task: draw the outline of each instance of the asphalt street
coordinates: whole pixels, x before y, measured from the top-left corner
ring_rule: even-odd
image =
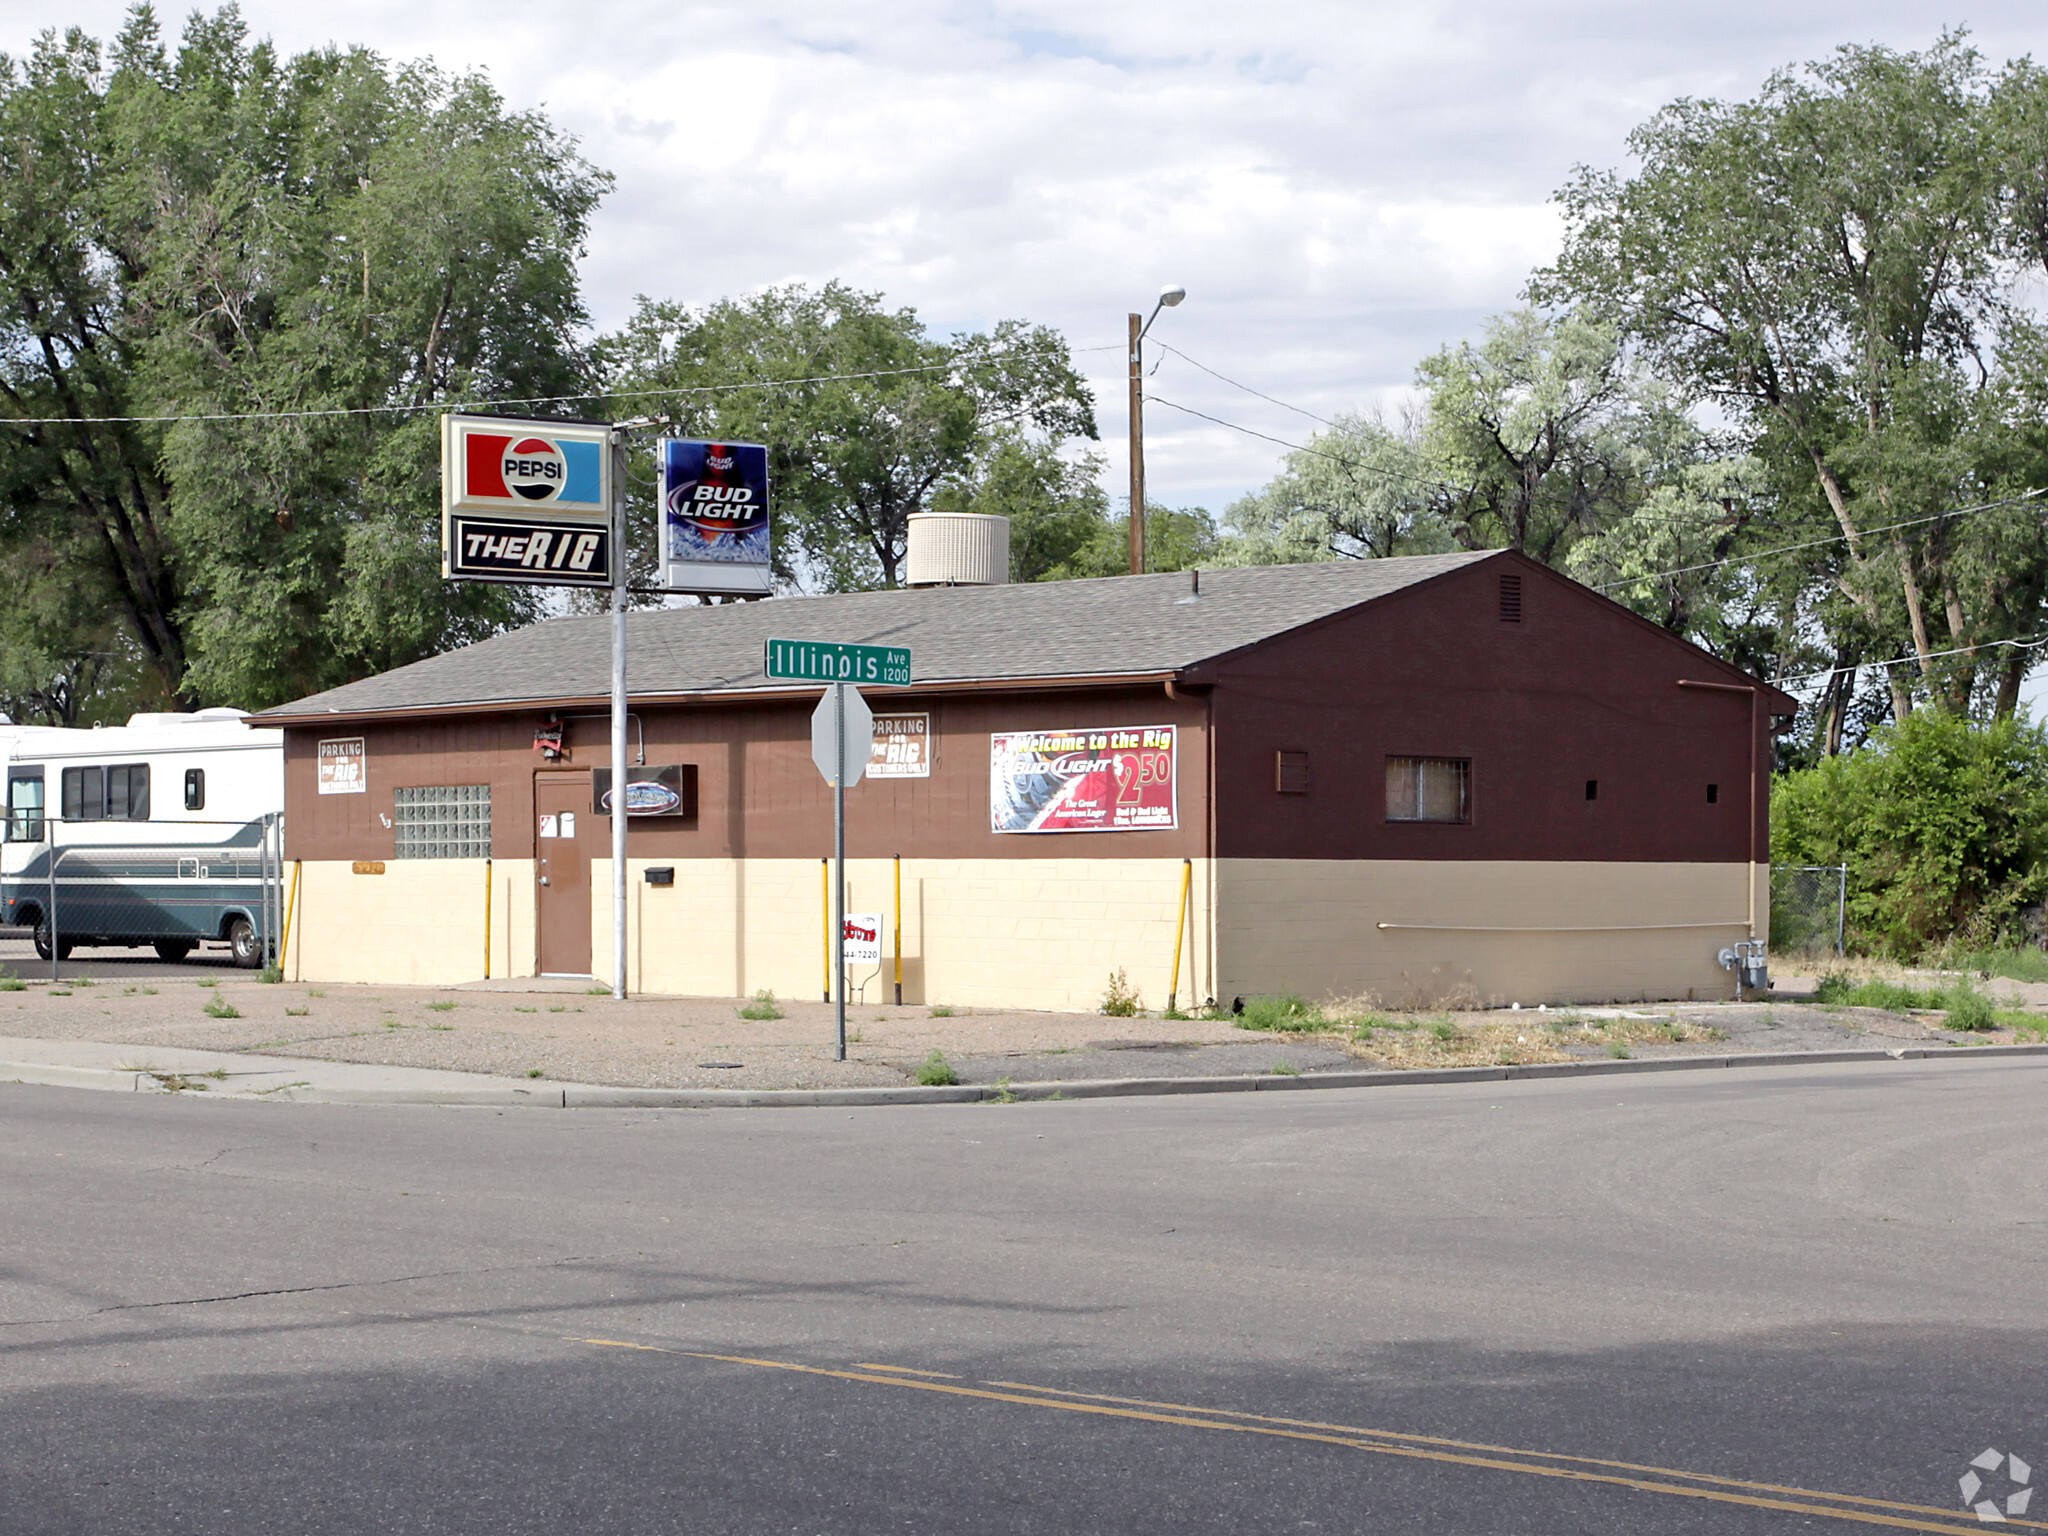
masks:
[[[2048,1061],[1938,1061],[1310,1093],[846,1110],[583,1112],[292,1105],[0,1086],[0,1533],[672,1532],[1740,1532],[1983,1529],[1958,1484],[1985,1450],[2019,1456],[1981,1475],[1986,1497],[2011,1498],[2048,1463]],[[2048,1529],[2048,1495],[2009,1524]]]

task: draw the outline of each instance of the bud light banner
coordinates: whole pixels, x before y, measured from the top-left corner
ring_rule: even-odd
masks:
[[[767,595],[772,583],[767,447],[759,444],[664,439],[658,446],[659,492],[662,517],[665,584],[670,591],[705,594]]]
[[[992,830],[997,833],[1091,832],[1174,829],[1177,825],[1176,764],[1175,726],[1096,728],[992,734],[991,803]]]

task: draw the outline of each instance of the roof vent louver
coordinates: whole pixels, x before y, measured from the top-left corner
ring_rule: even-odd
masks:
[[[998,585],[1009,581],[1009,520],[1003,516],[959,513],[932,513],[912,516],[909,520],[905,567],[906,583],[910,587]]]
[[[1520,623],[1522,619],[1522,578],[1520,573],[1504,573],[1499,578],[1499,618],[1502,623]]]

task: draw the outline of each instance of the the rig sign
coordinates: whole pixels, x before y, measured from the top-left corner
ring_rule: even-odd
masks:
[[[449,414],[442,418],[443,542],[444,576],[459,579],[554,585],[610,586],[612,579],[610,428],[606,425]]]
[[[665,439],[657,446],[665,586],[669,591],[710,595],[766,596],[772,588],[768,450],[761,444]]]

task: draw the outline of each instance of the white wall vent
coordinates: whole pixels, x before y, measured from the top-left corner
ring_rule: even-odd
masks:
[[[1007,584],[1009,577],[1009,520],[997,515],[958,513],[932,513],[912,516],[908,521],[908,544],[905,568],[907,585],[913,587]]]

